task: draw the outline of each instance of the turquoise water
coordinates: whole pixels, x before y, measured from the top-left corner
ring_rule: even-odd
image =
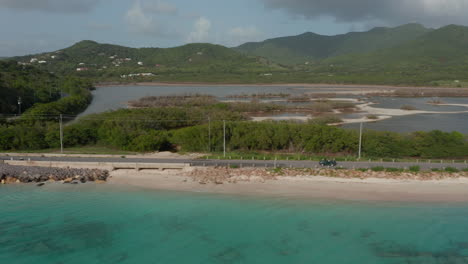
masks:
[[[28,186],[14,186],[0,187],[0,263],[53,263],[139,263],[338,263],[468,263],[468,204],[412,204],[328,201],[306,201],[297,199],[240,197],[200,194],[145,191],[137,189],[118,189],[112,186],[102,185],[63,186],[51,185],[44,188]]]

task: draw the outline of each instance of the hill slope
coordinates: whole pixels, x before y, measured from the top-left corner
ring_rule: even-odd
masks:
[[[30,63],[53,72],[62,74],[77,73],[84,76],[100,78],[119,77],[125,75],[143,73],[160,74],[195,73],[211,73],[216,72],[227,73],[261,72],[278,68],[264,59],[250,58],[231,49],[219,45],[207,44],[190,44],[173,48],[130,48],[116,45],[102,44],[92,41],[82,41],[72,46],[55,52],[14,58],[22,63]]]
[[[412,75],[419,77],[426,75],[431,75],[440,79],[466,79],[466,73],[468,70],[468,27],[451,25],[430,32],[413,40],[389,49],[381,50],[364,54],[356,54],[341,56],[330,58],[321,62],[322,69],[329,67],[333,64],[335,71],[348,72],[368,72],[393,73],[397,72],[406,75]]]
[[[87,89],[91,88],[91,84],[83,80],[69,77],[65,78],[61,78],[46,71],[31,66],[21,65],[14,61],[0,61],[0,114],[16,114],[19,112],[18,99],[21,98],[21,110],[24,112],[37,103],[47,103],[55,101],[61,98],[62,93],[70,95],[78,93],[83,89]]]
[[[297,36],[278,38],[255,43],[247,43],[233,49],[248,55],[262,56],[278,63],[287,64],[303,64],[307,62],[315,61],[331,57],[355,53],[364,53],[396,46],[423,35],[431,31],[418,24],[408,24],[394,28],[375,28],[366,32],[353,32],[341,35],[331,36],[325,36],[312,33],[306,33]]]

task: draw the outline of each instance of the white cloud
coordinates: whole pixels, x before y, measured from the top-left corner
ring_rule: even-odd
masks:
[[[136,1],[132,7],[127,11],[125,18],[130,30],[130,31],[140,33],[149,33],[154,30],[153,19],[145,14],[142,9],[140,1]]]
[[[0,0],[0,8],[7,8],[23,10],[32,11],[41,11],[46,12],[79,13],[88,12],[92,10],[101,0]]]
[[[200,17],[195,23],[194,25],[194,29],[189,35],[187,39],[188,44],[189,43],[197,43],[204,42],[208,41],[210,29],[211,29],[211,21],[204,17]]]
[[[257,28],[253,26],[248,26],[250,27],[236,27],[231,29],[227,32],[227,36],[229,40],[229,45],[237,46],[238,45],[248,42],[253,42],[262,40],[264,34],[257,29]]]
[[[127,12],[125,15],[125,21],[127,25],[130,32],[147,36],[154,36],[166,38],[180,38],[180,31],[176,29],[172,29],[168,26],[160,19],[155,15],[156,9],[147,9],[145,5],[147,3],[139,0],[135,0],[133,5]],[[167,11],[170,9],[164,9]],[[161,8],[159,11],[162,12]]]

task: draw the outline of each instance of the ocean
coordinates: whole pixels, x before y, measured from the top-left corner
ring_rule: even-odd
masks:
[[[235,196],[158,191],[127,187],[87,184],[75,186],[53,184],[40,187],[24,185],[0,187],[0,263],[22,264],[127,263],[168,263],[172,264],[191,263],[318,263],[322,264],[365,263],[377,264],[382,263],[468,263],[468,204],[458,203],[418,203],[318,200],[285,197],[245,196]]]

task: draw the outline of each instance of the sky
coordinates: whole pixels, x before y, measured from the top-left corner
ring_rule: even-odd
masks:
[[[81,40],[92,40],[102,43],[109,43],[132,47],[172,47],[197,42],[208,42],[232,47],[251,41],[260,41],[270,38],[295,35],[310,32],[326,35],[342,34],[352,31],[364,31],[377,26],[394,26],[415,22],[434,28],[451,24],[468,25],[468,0],[0,0],[0,57],[7,57],[53,51],[70,46]]]

